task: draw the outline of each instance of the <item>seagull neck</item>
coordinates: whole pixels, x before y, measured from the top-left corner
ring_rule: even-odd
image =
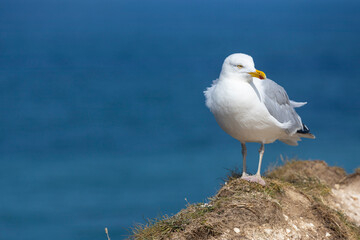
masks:
[[[250,75],[247,74],[248,76],[241,75],[237,73],[231,73],[222,71],[220,74],[219,79],[222,80],[228,80],[232,81],[236,80],[237,81],[241,81],[250,83],[254,80],[253,79]]]

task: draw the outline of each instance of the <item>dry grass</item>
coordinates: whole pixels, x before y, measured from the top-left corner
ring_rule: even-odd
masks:
[[[283,165],[278,167],[274,167],[266,172],[265,175],[271,178],[279,179],[286,182],[293,183],[301,183],[301,181],[309,181],[314,182],[318,181],[326,185],[331,186],[336,183],[340,181],[347,176],[345,170],[339,167],[330,167],[323,161],[318,160],[312,161],[286,160],[285,160]]]
[[[168,239],[172,233],[184,231],[187,226],[194,223],[195,221],[201,225],[201,228],[199,228],[197,233],[194,233],[195,235],[214,236],[218,233],[214,231],[212,226],[206,223],[205,214],[214,210],[213,206],[206,204],[188,204],[186,209],[182,210],[177,214],[171,217],[165,215],[159,218],[153,219],[148,219],[146,224],[139,224],[135,226],[132,230],[133,234],[129,239]]]
[[[328,206],[326,200],[330,194],[330,186],[337,180],[343,178],[345,172],[339,168],[329,167],[322,161],[288,161],[282,166],[267,172],[265,180],[268,184],[265,186],[241,180],[239,172],[235,170],[230,172],[225,183],[216,195],[209,199],[209,204],[188,204],[186,209],[171,217],[167,216],[152,220],[148,220],[146,224],[137,225],[133,229],[133,234],[129,239],[220,239],[226,235],[229,240],[240,236],[231,230],[235,227],[241,229],[242,236],[246,239],[247,229],[254,229],[249,232],[259,231],[263,235],[262,226],[273,226],[269,228],[287,229],[288,221],[283,218],[285,213],[295,221],[298,218],[311,220],[319,228],[312,234],[318,236],[324,236],[327,232],[331,233],[331,239],[360,239],[360,229],[343,215]]]
[[[346,175],[345,170],[338,167],[328,167],[324,161],[296,161],[286,161],[284,165],[279,167],[276,167],[266,173],[267,177],[278,179],[285,182],[289,182],[312,201],[312,209],[317,213],[319,218],[328,229],[332,230],[333,235],[333,239],[360,239],[360,228],[350,221],[341,213],[327,206],[327,202],[323,200],[330,194],[331,190],[330,186],[337,182],[340,182]],[[329,181],[329,176],[333,178]]]

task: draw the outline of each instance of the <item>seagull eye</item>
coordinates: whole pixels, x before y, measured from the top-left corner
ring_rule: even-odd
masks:
[[[241,69],[242,67],[243,69],[243,65],[237,65],[237,68]]]

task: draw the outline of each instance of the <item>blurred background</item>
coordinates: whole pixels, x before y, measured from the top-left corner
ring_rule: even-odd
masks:
[[[350,173],[359,166],[360,126],[359,74],[360,52],[360,2],[356,0],[287,1],[283,0],[268,1],[212,0],[201,1],[89,0],[2,0],[0,11],[0,239],[105,239],[104,227],[109,227],[111,239],[124,239],[129,233],[129,226],[163,214],[174,214],[186,205],[185,197],[190,203],[204,201],[216,192],[230,168],[241,167],[241,145],[222,131],[205,105],[203,92],[219,74],[223,60],[231,53],[240,52],[253,56],[257,67],[285,88],[292,100],[309,102],[306,106],[297,111],[318,139],[302,141],[297,148],[280,143],[267,145],[264,157],[263,171],[283,158],[320,159],[344,168]],[[250,172],[255,173],[258,162],[258,144],[248,144],[248,165]]]

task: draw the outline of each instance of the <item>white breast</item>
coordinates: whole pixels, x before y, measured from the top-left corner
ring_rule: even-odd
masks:
[[[205,92],[206,100],[206,104],[214,115],[217,122],[224,131],[236,139],[242,142],[257,142],[270,143],[274,141],[283,134],[283,130],[278,125],[275,119],[270,114],[261,100],[254,87],[247,82],[234,80],[222,80],[217,82]]]

